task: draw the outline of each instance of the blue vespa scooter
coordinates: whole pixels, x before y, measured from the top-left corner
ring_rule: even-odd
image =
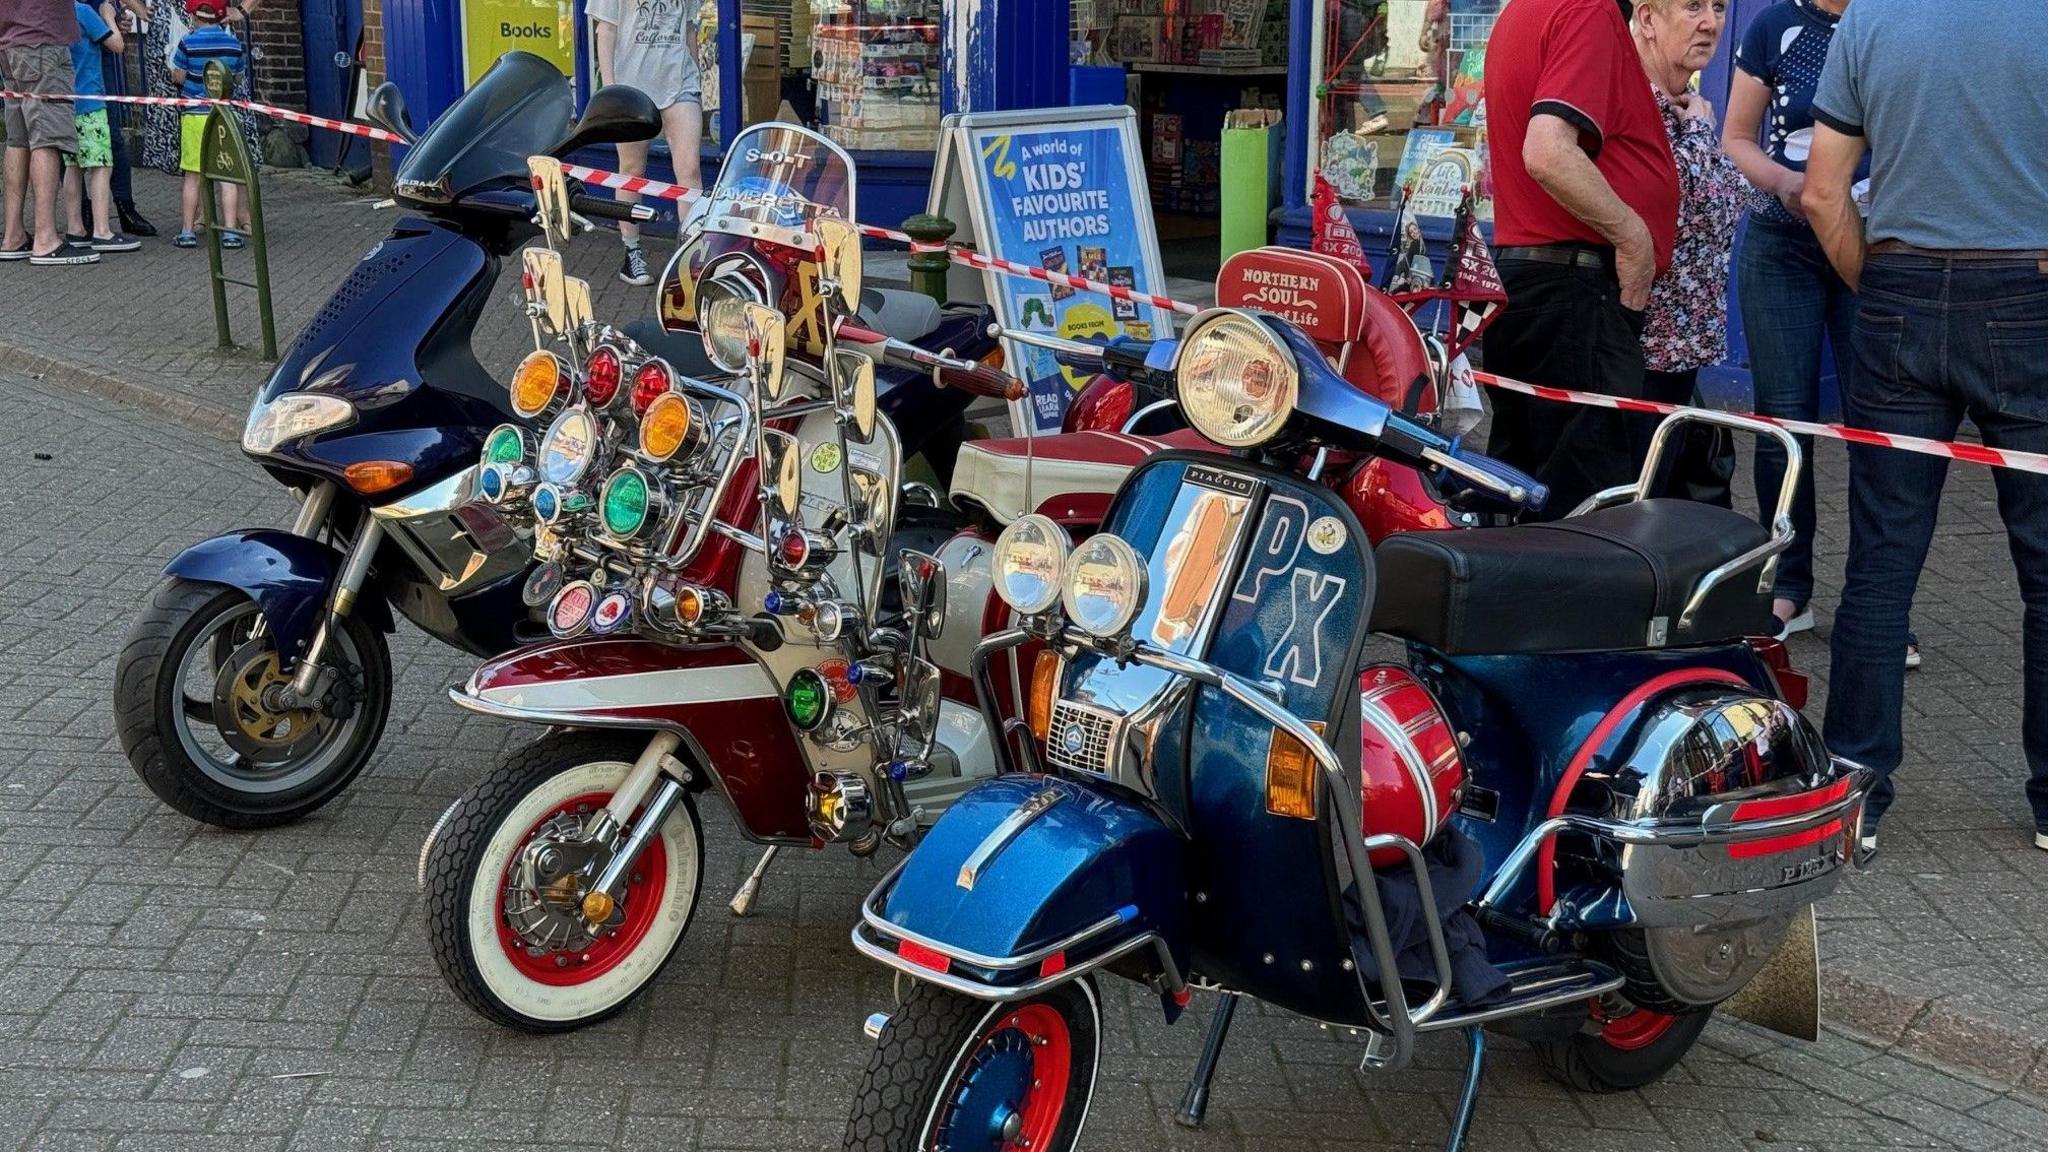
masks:
[[[1769,432],[1737,417],[1676,416],[1661,426],[1643,482],[1606,493],[1558,524],[1396,535],[1373,550],[1323,470],[1326,449],[1391,458],[1500,511],[1540,505],[1541,486],[1396,414],[1336,376],[1302,333],[1277,318],[1221,308],[1195,318],[1183,342],[1150,348],[1145,370],[1169,371],[1188,422],[1231,454],[1157,453],[1125,480],[1102,531],[1076,548],[1052,521],[1030,516],[1007,528],[991,556],[995,586],[1023,624],[982,641],[976,663],[1032,639],[1048,646],[1027,731],[1011,728],[1010,770],[964,795],[870,897],[852,937],[857,949],[915,981],[894,1012],[869,1019],[876,1044],[843,1145],[859,1152],[1064,1152],[1076,1146],[1096,1085],[1104,1038],[1097,976],[1112,972],[1148,986],[1171,1022],[1199,988],[1223,994],[1180,1118],[1199,1124],[1236,1000],[1245,995],[1366,1036],[1365,1062],[1399,1068],[1427,1032],[1463,1033],[1471,1059],[1448,1147],[1462,1147],[1479,1087],[1487,1027],[1531,1038],[1555,1073],[1584,1091],[1642,1086],[1673,1067],[1719,1007],[1774,962],[1815,983],[1809,907],[1832,891],[1849,860],[1869,772],[1828,756],[1812,727],[1782,695],[1768,648],[1745,638],[1766,625],[1772,561],[1791,540],[1783,493],[1774,530],[1711,506],[1646,497],[1664,446],[1688,418]],[[1369,659],[1369,632],[1406,640],[1404,660]]]
[[[353,269],[259,390],[242,438],[243,451],[302,499],[291,527],[237,530],[193,546],[172,560],[128,634],[118,662],[114,698],[117,734],[134,770],[161,799],[192,819],[241,830],[293,822],[334,798],[370,760],[389,714],[392,674],[385,637],[394,628],[394,608],[432,637],[481,657],[513,649],[531,624],[519,591],[532,561],[528,535],[471,496],[479,453],[491,428],[513,419],[505,387],[479,364],[470,342],[506,258],[539,234],[528,157],[657,136],[660,116],[644,93],[612,86],[594,93],[577,123],[571,84],[553,65],[530,53],[510,52],[421,135],[413,131],[399,89],[387,83],[371,94],[370,117],[410,143],[393,188],[408,214]],[[984,307],[941,308],[922,294],[870,290],[862,295],[862,323],[907,341],[977,359],[991,349]],[[905,424],[925,434],[907,444],[945,471],[963,433],[968,395],[892,369],[878,384]],[[665,334],[650,319],[626,330],[687,375],[715,373],[696,338]],[[651,221],[652,209],[575,191],[569,206],[583,217]]]

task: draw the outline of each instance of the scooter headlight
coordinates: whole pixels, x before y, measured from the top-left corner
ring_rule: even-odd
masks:
[[[1143,606],[1147,591],[1147,568],[1130,543],[1104,531],[1077,547],[1064,566],[1062,601],[1067,617],[1084,631],[1099,638],[1122,636]]]
[[[665,462],[682,453],[686,456],[694,454],[705,438],[705,419],[700,405],[690,398],[674,391],[657,396],[649,405],[641,420],[639,431],[639,448],[641,453],[652,461]]]
[[[1197,318],[1182,342],[1174,367],[1180,406],[1191,427],[1213,442],[1231,448],[1255,448],[1276,436],[1297,408],[1300,374],[1291,353],[1281,345],[1266,326],[1248,314],[1219,308]]]
[[[647,475],[637,468],[626,467],[613,474],[604,484],[599,501],[599,514],[606,531],[615,539],[626,542],[649,535],[658,523],[660,496]]]
[[[283,395],[267,403],[259,400],[253,404],[246,423],[242,443],[245,452],[256,455],[268,454],[284,443],[352,423],[356,417],[355,409],[348,401],[328,395],[301,392]]]
[[[1033,616],[1049,611],[1060,602],[1063,574],[1072,546],[1066,530],[1046,516],[1032,513],[1013,522],[999,537],[991,559],[996,590],[1005,603],[1022,615]]]
[[[746,367],[748,343],[744,315],[746,305],[763,303],[759,292],[750,281],[740,276],[720,274],[707,279],[699,285],[697,303],[699,322],[706,354],[716,366],[727,372],[739,372]]]

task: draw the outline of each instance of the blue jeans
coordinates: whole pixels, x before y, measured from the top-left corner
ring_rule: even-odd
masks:
[[[1872,256],[1862,281],[1844,399],[1849,424],[1876,431],[1952,440],[1966,415],[1991,447],[2048,453],[2048,261],[1950,261],[1914,256]],[[1867,764],[1880,775],[1865,814],[1871,828],[1893,800],[1891,773],[1900,765],[1904,670],[1898,655],[1906,642],[1910,604],[1933,537],[1948,461],[1935,457],[1872,446],[1850,446],[1850,540],[1845,583],[1833,627],[1825,740],[1833,753]],[[2048,476],[1996,468],[1994,481],[2024,604],[2022,741],[2031,774],[2026,788],[2037,830],[2048,831]]]
[[[1746,224],[1737,269],[1737,285],[1758,414],[1809,421],[1819,420],[1823,341],[1832,345],[1838,364],[1846,358],[1856,298],[1830,266],[1812,231],[1804,225],[1786,226],[1751,217]],[[1796,492],[1792,512],[1796,541],[1780,558],[1774,595],[1805,607],[1813,593],[1813,543],[1817,519],[1812,472],[1814,446],[1811,437],[1798,438],[1807,463]],[[1754,476],[1761,518],[1768,527],[1786,469],[1785,450],[1773,439],[1759,436],[1756,441]]]

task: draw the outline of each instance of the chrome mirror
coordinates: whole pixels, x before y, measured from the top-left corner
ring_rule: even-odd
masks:
[[[750,303],[743,305],[743,321],[749,356],[757,372],[757,380],[768,401],[779,399],[783,388],[785,361],[785,324],[783,316],[776,308]]]
[[[813,226],[820,243],[820,278],[836,286],[840,304],[845,314],[852,314],[857,310],[864,280],[863,257],[860,235],[855,225],[845,220],[828,217],[817,220]]]
[[[566,178],[561,161],[554,156],[536,155],[527,159],[537,203],[537,213],[544,236],[551,242],[567,243],[574,238],[574,219],[571,212]]]
[[[769,459],[763,462],[763,475],[772,475],[775,498],[784,516],[793,517],[798,510],[801,493],[801,444],[794,436],[778,430],[764,429],[761,434],[769,452]]]
[[[884,538],[887,525],[883,522],[888,493],[885,479],[879,472],[849,463],[848,468],[854,506],[851,510],[852,522],[861,528],[871,541]]]
[[[937,638],[943,626],[946,610],[946,573],[943,564],[934,557],[917,551],[905,549],[899,555],[899,589],[904,612],[925,640]]]
[[[588,281],[571,277],[563,280],[564,310],[564,331],[568,333],[580,333],[595,320],[590,287]]]
[[[837,367],[837,383],[842,393],[840,403],[850,410],[856,439],[863,444],[873,443],[877,408],[877,388],[874,362],[867,355],[855,351],[843,350],[836,353]]]
[[[550,248],[530,247],[522,251],[523,273],[523,288],[530,310],[556,333],[564,332],[566,321],[566,298],[563,267],[560,253]]]

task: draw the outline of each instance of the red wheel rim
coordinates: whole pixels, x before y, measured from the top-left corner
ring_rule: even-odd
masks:
[[[961,1065],[961,1070],[942,1098],[946,1102],[929,1147],[936,1152],[1024,1152],[1048,1147],[1062,1119],[1072,1073],[1073,1049],[1071,1033],[1063,1015],[1047,1004],[1038,1003],[1002,1013],[994,1020]]]
[[[616,931],[593,942],[588,948],[570,952],[556,951],[534,957],[508,924],[503,911],[511,877],[511,861],[499,878],[495,905],[499,944],[513,967],[524,977],[548,986],[575,986],[600,978],[633,954],[656,921],[667,880],[666,844],[658,834],[649,840],[628,878],[623,896],[624,918]],[[607,804],[610,792],[593,792],[576,796],[557,804],[525,831],[513,858],[522,852],[544,825],[564,814],[588,815]]]
[[[1601,1026],[1601,1039],[1609,1047],[1622,1051],[1637,1051],[1649,1046],[1665,1035],[1678,1020],[1675,1015],[1637,1008],[1624,1015],[1610,1018],[1603,1015],[1596,1005],[1595,1016]]]

